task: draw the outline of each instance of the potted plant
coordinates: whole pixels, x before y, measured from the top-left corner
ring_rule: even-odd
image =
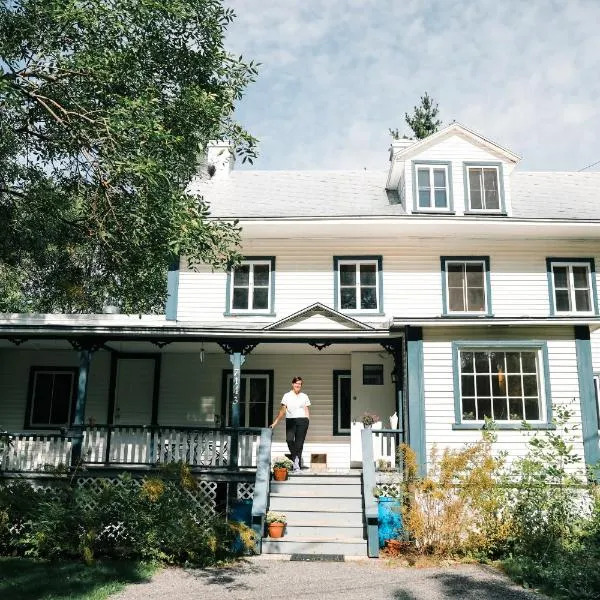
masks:
[[[379,421],[379,417],[376,414],[372,413],[365,412],[360,419],[363,424],[364,428],[369,428],[375,423]]]
[[[274,459],[273,464],[273,473],[275,481],[282,481],[286,480],[288,475],[288,471],[292,469],[293,465],[292,461],[285,456],[279,456]]]
[[[266,521],[268,533],[269,537],[276,538],[281,538],[283,535],[284,529],[287,522],[287,518],[285,514],[272,511],[268,511],[266,517]]]

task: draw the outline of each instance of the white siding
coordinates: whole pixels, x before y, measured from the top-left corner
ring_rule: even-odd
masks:
[[[413,170],[412,165],[413,161],[440,161],[451,162],[452,168],[452,183],[454,211],[458,214],[463,214],[465,210],[465,198],[463,162],[501,162],[503,166],[503,178],[505,207],[509,216],[511,212],[510,187],[510,174],[514,168],[513,164],[502,158],[498,155],[458,134],[453,134],[408,159],[405,164],[404,182],[406,198],[406,210],[411,213],[413,206]]]
[[[426,443],[428,455],[434,443],[439,447],[459,448],[466,442],[472,442],[481,439],[481,431],[453,430],[451,424],[455,422],[452,353],[452,341],[465,340],[547,340],[552,402],[554,406],[567,406],[573,415],[571,426],[580,423],[580,401],[574,336],[572,329],[516,328],[494,330],[490,333],[479,329],[463,330],[459,333],[450,329],[436,330],[430,328],[424,331],[424,375],[426,435]],[[527,450],[527,441],[531,433],[519,431],[499,431],[497,433],[498,440],[495,446],[497,451],[506,451],[511,459],[525,454]],[[575,451],[584,459],[580,426],[576,432]]]
[[[275,293],[275,316],[225,316],[226,275],[203,268],[196,272],[183,270],[180,277],[178,320],[235,326],[247,324],[257,326],[277,321],[316,302],[334,307],[333,256],[383,255],[383,317],[360,316],[356,318],[372,324],[382,323],[393,317],[422,318],[442,315],[442,288],[440,255],[466,256],[479,255],[490,256],[493,315],[503,317],[546,317],[550,311],[546,262],[547,257],[592,257],[600,264],[597,243],[568,240],[518,240],[446,239],[441,236],[437,238],[414,238],[371,240],[359,239],[343,241],[331,240],[248,240],[242,250],[247,255],[276,256]]]

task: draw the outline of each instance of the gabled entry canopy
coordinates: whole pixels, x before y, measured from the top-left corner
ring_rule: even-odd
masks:
[[[263,330],[329,330],[333,329],[348,330],[375,330],[371,326],[350,317],[322,304],[317,302],[272,324],[266,326]]]

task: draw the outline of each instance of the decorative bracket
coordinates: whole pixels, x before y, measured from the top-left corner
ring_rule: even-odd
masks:
[[[28,341],[28,338],[24,338],[14,337],[11,336],[11,337],[6,338],[16,346],[19,346],[26,341]]]
[[[100,339],[80,338],[82,339],[69,339],[68,342],[70,343],[74,350],[81,351],[87,351],[94,352],[98,350],[104,346],[106,340]]]
[[[331,342],[309,342],[309,345],[317,349],[319,352],[328,347],[331,345]]]
[[[149,341],[160,349],[161,349],[165,346],[171,343],[171,341],[157,340],[153,339]]]
[[[238,352],[245,356],[249,354],[258,346],[258,342],[256,343],[232,342],[231,343],[225,342],[217,342],[219,346],[223,349],[226,354],[230,355]]]
[[[394,356],[401,348],[399,341],[381,341],[380,344],[385,350],[385,351]]]

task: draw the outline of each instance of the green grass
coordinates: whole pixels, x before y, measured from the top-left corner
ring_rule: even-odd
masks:
[[[121,590],[128,584],[147,582],[157,567],[142,563],[130,561],[115,561],[99,562],[91,566],[87,566],[79,562],[67,562],[51,563],[19,558],[0,558],[0,598],[14,600],[102,600]]]

